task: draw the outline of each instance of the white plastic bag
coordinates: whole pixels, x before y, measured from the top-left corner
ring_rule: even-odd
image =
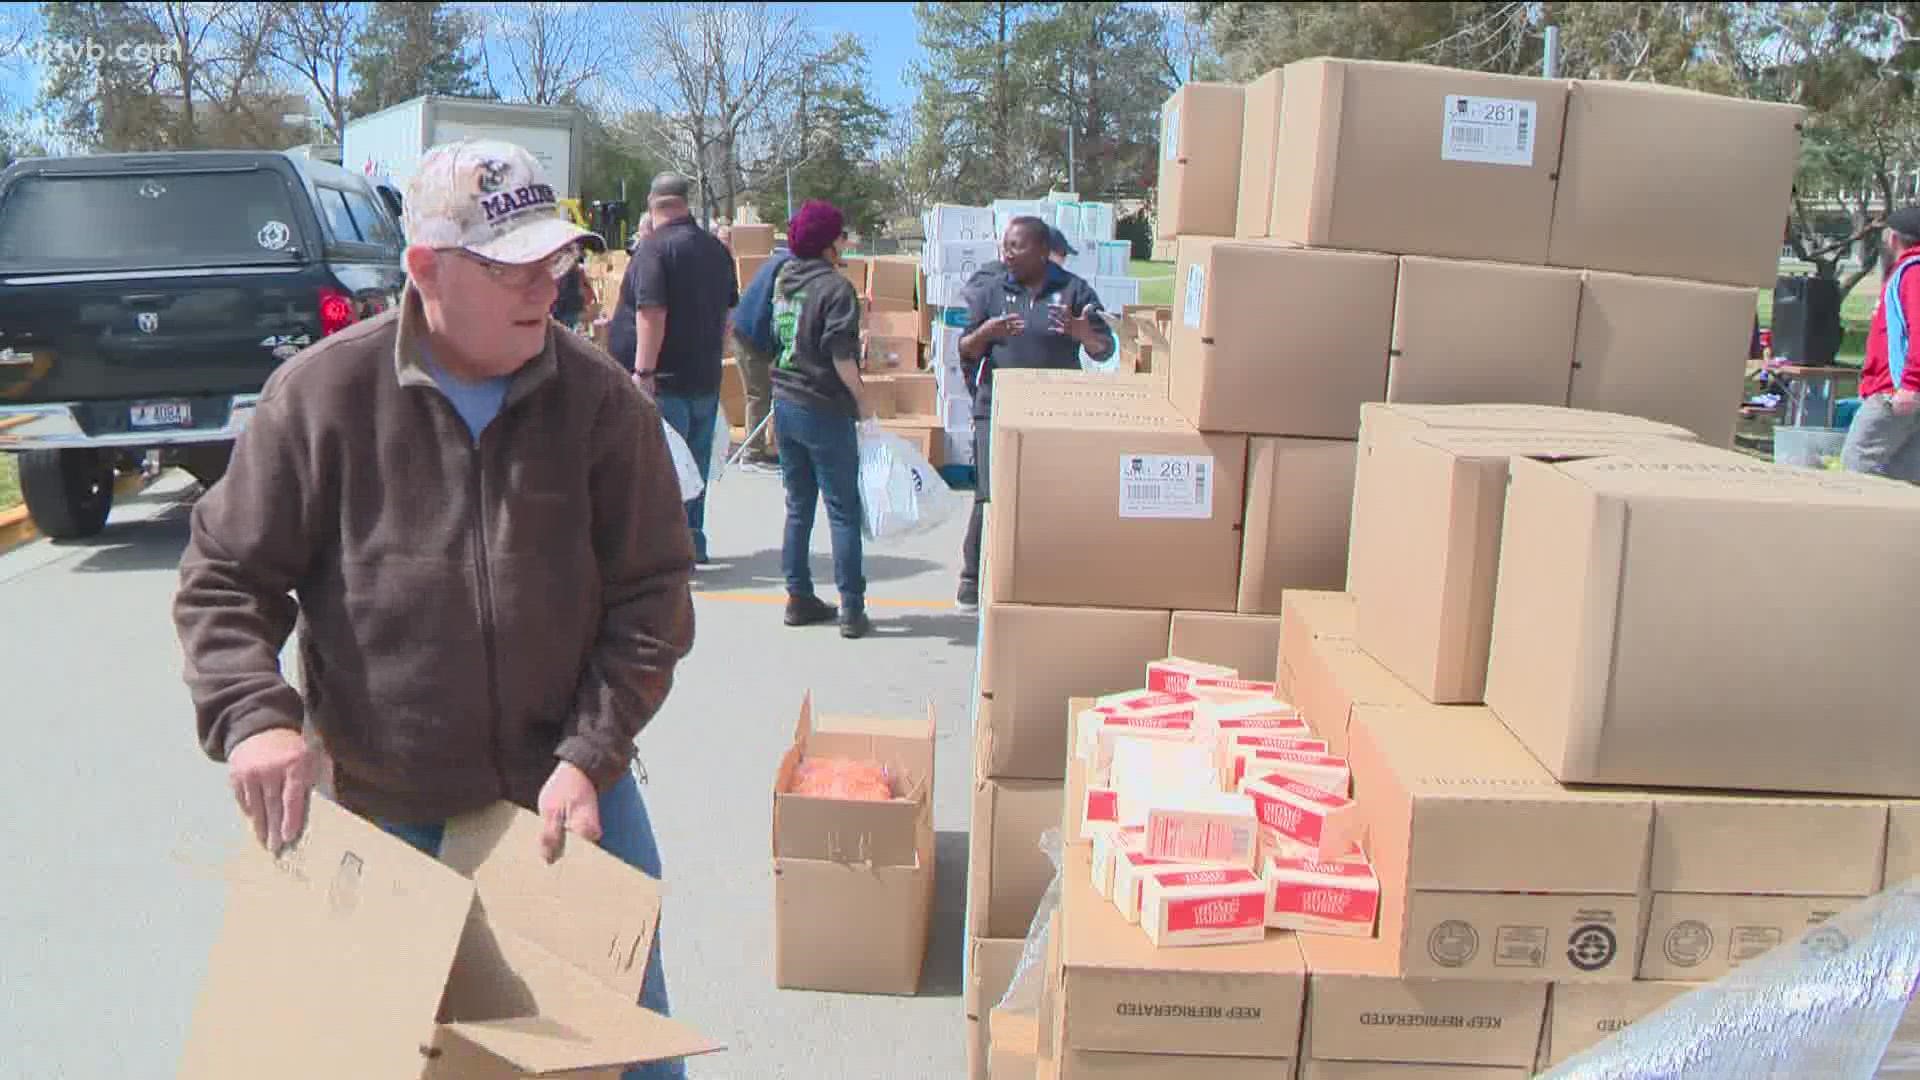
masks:
[[[663,419],[662,423],[681,490],[683,503],[699,497],[704,489],[697,462],[685,441],[675,428]]]
[[[923,534],[939,528],[959,511],[963,500],[946,483],[926,459],[908,441],[883,429],[874,421],[862,421],[859,432],[859,489],[861,498],[863,535],[866,539],[883,541]]]

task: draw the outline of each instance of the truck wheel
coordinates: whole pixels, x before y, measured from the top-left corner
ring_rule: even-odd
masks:
[[[114,496],[114,476],[108,456],[90,449],[28,450],[19,454],[20,485],[32,521],[41,533],[53,539],[77,539],[95,535],[104,528]]]

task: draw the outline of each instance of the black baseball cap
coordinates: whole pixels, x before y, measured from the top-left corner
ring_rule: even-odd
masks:
[[[1887,217],[1885,223],[1888,228],[1906,237],[1920,237],[1920,207],[1910,206],[1892,211]]]
[[[1048,225],[1049,250],[1054,253],[1063,254],[1073,256],[1078,254],[1077,250],[1073,247],[1064,233],[1056,227]]]

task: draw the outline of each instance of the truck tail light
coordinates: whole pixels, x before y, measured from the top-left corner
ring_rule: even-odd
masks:
[[[345,328],[355,321],[354,307],[350,297],[344,292],[330,288],[321,288],[319,301],[321,337],[325,337]]]

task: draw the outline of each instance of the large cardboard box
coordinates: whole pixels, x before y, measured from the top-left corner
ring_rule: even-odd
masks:
[[[229,861],[226,911],[191,1024],[179,1075],[196,1080],[284,1077],[311,1080],[378,1076],[457,1080],[482,1077],[512,1080],[557,1074],[615,1076],[624,1066],[711,1052],[719,1047],[685,1025],[636,1006],[660,911],[659,884],[593,845],[574,839],[552,865],[540,854],[541,821],[506,802],[448,823],[438,861],[317,794],[301,839],[275,859],[248,837]]]
[[[975,899],[970,914],[969,933],[982,937],[1025,939],[1040,901],[1052,879],[1055,868],[1038,844],[1041,833],[1059,821],[1063,795],[1062,781],[980,779],[975,782],[970,845],[970,892]]]
[[[1245,679],[1267,682],[1275,681],[1282,619],[1277,615],[1249,615],[1188,611],[1172,613],[1169,638],[1166,654],[1232,667]]]
[[[1359,404],[1385,398],[1399,260],[1389,255],[1309,249],[1278,241],[1251,241],[1187,236],[1180,239],[1175,279],[1181,292],[1180,316],[1173,324],[1169,395],[1176,407],[1201,430],[1352,439],[1357,433]]]
[[[1581,274],[1571,270],[1410,257],[1401,259],[1386,396],[1389,402],[1452,404],[1510,403],[1567,406],[1570,387],[1576,323],[1581,295]]]
[[[1639,1020],[1654,1013],[1694,987],[1688,984],[1665,981],[1638,981],[1627,983],[1591,984],[1567,983],[1553,985],[1546,1028],[1537,1070],[1543,1073],[1590,1049]]]
[[[1888,888],[1899,886],[1920,873],[1920,801],[1895,800],[1890,804],[1886,859],[1883,887]]]
[[[1454,429],[1369,439],[1355,485],[1353,515],[1367,526],[1355,535],[1351,588],[1356,600],[1358,644],[1426,698],[1437,703],[1477,703],[1484,693],[1509,465],[1515,457],[1560,460],[1690,447],[1707,456],[1724,452],[1660,437],[1470,430]]]
[[[1583,275],[1569,402],[1573,407],[1634,415],[1677,424],[1694,432],[1704,444],[1730,449],[1739,414],[1755,310],[1753,288],[1594,272]]]
[[[1473,73],[1423,65],[1319,58],[1292,63],[1286,69],[1270,235],[1316,246],[1538,264],[1546,262],[1567,84],[1529,77]]]
[[[1232,610],[1237,591],[1247,444],[1245,436],[1200,433],[1148,388],[1114,387],[1106,391],[1109,403],[1052,399],[1045,390],[1023,395],[998,386],[992,452],[993,512],[989,513],[987,547],[989,600],[999,602],[1177,609]]]
[[[902,337],[889,337],[869,335],[866,342],[864,368],[872,370],[892,372],[903,371],[911,372],[919,369],[919,344],[915,333]]]
[[[1162,107],[1161,118],[1157,237],[1173,237],[1189,235],[1230,236],[1234,234],[1240,164],[1244,88],[1237,85],[1189,82],[1174,93]]]
[[[839,270],[854,286],[856,293],[862,296],[866,296],[870,270],[870,260],[863,257],[854,257],[841,260]]]
[[[1871,800],[1656,793],[1649,882],[1653,902],[1639,969],[1643,978],[1709,981],[1880,890],[1888,835],[1888,803]]]
[[[1363,404],[1358,459],[1367,460],[1373,441],[1387,436],[1428,430],[1473,429],[1546,432],[1561,434],[1646,434],[1686,440],[1695,438],[1691,432],[1677,426],[1636,417],[1554,406],[1515,404],[1436,405],[1403,403],[1383,404]],[[1371,553],[1366,546],[1355,546],[1349,550],[1348,589],[1367,572],[1365,564]],[[1352,524],[1352,535],[1367,535],[1376,531],[1366,520],[1367,508],[1355,502]]]
[[[940,412],[939,400],[936,376],[930,372],[898,372],[891,376],[900,414],[918,416],[937,416]]]
[[[1168,611],[1044,606],[990,603],[984,609],[979,667],[981,745],[977,748],[975,768],[983,776],[1051,780],[1063,779],[1069,753],[1066,702],[1074,696],[1097,696],[1142,686],[1146,664],[1165,655],[1171,618]]]
[[[1283,607],[1278,679],[1281,696],[1293,703],[1334,753],[1345,754],[1348,748],[1348,733],[1355,710],[1363,706],[1418,707],[1425,704],[1420,695],[1355,645],[1352,636],[1357,625],[1351,597],[1344,593],[1288,592]]]
[[[727,359],[722,362],[720,393],[721,414],[730,428],[744,426],[746,418],[746,390],[743,371],[737,359]]]
[[[774,783],[772,829],[774,872],[775,983],[779,988],[897,994],[917,993],[928,940],[935,882],[932,809],[936,720],[930,705],[924,718],[877,718],[816,715],[810,691],[801,703],[794,741],[782,758]],[[893,771],[899,797],[884,803],[790,795],[796,768],[809,753],[876,761]]]
[[[1910,796],[1920,794],[1920,729],[1911,723],[1911,700],[1886,673],[1904,670],[1917,622],[1907,606],[1887,603],[1887,583],[1919,570],[1920,489],[1878,477],[1804,470],[1696,453],[1669,461],[1622,457],[1558,463],[1519,460],[1512,463],[1490,650],[1486,702],[1556,777],[1568,782]],[[1767,655],[1794,658],[1790,677],[1754,678],[1752,638],[1729,627],[1764,629]],[[1844,535],[1847,556],[1798,562],[1791,574],[1768,572],[1775,553],[1829,550]]]
[[[1641,83],[1577,80],[1571,83],[1564,143],[1561,148],[1549,259],[1554,265],[1681,278],[1760,288],[1770,287],[1777,276],[1781,239],[1790,211],[1804,109],[1797,106],[1727,98]]]
[[[1071,1049],[1065,1052],[1060,1075],[1063,1080],[1163,1080],[1176,1077],[1182,1080],[1270,1080],[1292,1076],[1295,1063],[1290,1059],[1192,1054],[1121,1053]]]
[[[1346,580],[1355,472],[1355,442],[1340,440],[1256,437],[1249,440],[1247,495],[1237,608],[1242,613],[1278,614],[1286,591],[1338,589]]]
[[[1296,1080],[1528,1080],[1535,1075],[1531,1067],[1510,1067],[1423,1063],[1368,1061],[1328,1061],[1307,1059],[1301,1062]]]
[[[996,1008],[1007,989],[1025,945],[1024,939],[993,939],[969,937],[967,944],[967,975],[963,998],[963,1013],[969,1028],[969,1074],[976,1080],[986,1080],[991,1076],[990,1049],[995,1019],[1001,1015]]]
[[[1548,1004],[1549,988],[1545,982],[1510,982],[1455,978],[1405,978],[1378,965],[1378,953],[1349,939],[1303,934],[1299,939],[1310,970],[1302,1056],[1318,1061],[1397,1062],[1531,1068],[1536,1060]]]
[[[1356,955],[1408,976],[1441,976],[1510,981],[1614,981],[1632,979],[1639,950],[1652,813],[1652,797],[1633,791],[1577,791],[1560,786],[1486,709],[1471,706],[1359,707],[1354,710],[1347,746],[1356,798],[1367,829],[1367,850],[1382,887],[1378,937],[1373,940],[1348,939]]]
[[[879,421],[880,428],[907,441],[931,465],[937,468],[944,463],[942,431],[938,417],[900,415]]]
[[[768,255],[760,254],[758,255],[736,255],[735,260],[737,286],[743,293],[770,259]]]
[[[883,256],[871,259],[868,294],[873,299],[903,302],[911,308],[917,297],[919,262],[911,257]]]
[[[1263,238],[1270,235],[1275,178],[1283,169],[1277,157],[1280,136],[1281,108],[1284,86],[1284,69],[1277,68],[1247,84],[1245,91],[1237,207],[1234,236],[1244,238]]]
[[[1179,949],[1158,949],[1093,887],[1089,849],[1081,845],[1068,849],[1062,880],[1060,1009],[1063,1015],[1062,1051],[1211,1055],[1251,1058],[1292,1058],[1298,1050],[1306,974],[1298,943],[1291,933],[1270,932],[1264,942]]]
[[[772,224],[737,224],[730,227],[731,249],[736,257],[766,256],[774,252],[775,228]]]
[[[898,342],[917,342],[919,315],[912,311],[888,311],[872,310],[868,316],[867,327],[870,339],[891,339]]]
[[[996,1010],[989,1026],[989,1055],[987,1073],[989,1080],[1030,1080],[1035,1077],[1038,1065],[1039,1017],[1033,1014]]]

